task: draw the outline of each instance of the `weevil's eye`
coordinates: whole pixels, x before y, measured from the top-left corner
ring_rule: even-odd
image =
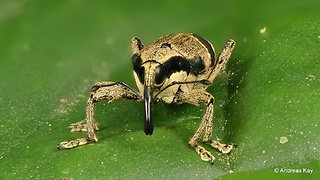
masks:
[[[155,83],[159,85],[160,84],[165,80],[166,76],[165,70],[163,66],[164,65],[158,65],[157,67],[156,65],[155,72]]]
[[[143,85],[144,83],[145,70],[144,67],[139,67],[141,68],[137,69],[137,71],[134,71],[137,73],[139,80]]]

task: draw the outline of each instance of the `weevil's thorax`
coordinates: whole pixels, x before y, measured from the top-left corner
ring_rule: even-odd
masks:
[[[146,86],[151,86],[153,90],[153,96],[157,95],[155,100],[160,99],[168,103],[171,103],[175,94],[180,90],[185,91],[196,88],[207,88],[200,84],[190,84],[178,85],[167,87],[167,86],[174,81],[180,82],[200,80],[208,78],[215,63],[214,50],[211,44],[207,41],[198,36],[191,34],[178,33],[165,36],[150,44],[144,47],[138,38],[134,38],[132,46],[133,50],[132,63],[133,61],[133,71],[136,83],[142,95]]]

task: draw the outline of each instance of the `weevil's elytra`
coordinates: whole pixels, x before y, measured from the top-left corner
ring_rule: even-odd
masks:
[[[203,142],[209,144],[223,153],[229,153],[235,144],[221,144],[220,142],[212,140],[212,126],[214,107],[214,97],[206,91],[207,88],[227,63],[235,46],[235,42],[231,38],[226,44],[216,60],[214,48],[211,43],[198,35],[185,33],[176,33],[164,36],[146,46],[143,45],[139,38],[135,37],[131,40],[132,54],[133,74],[139,91],[136,91],[123,82],[97,82],[91,89],[86,111],[86,124],[77,123],[70,125],[71,131],[87,131],[88,135],[87,138],[82,138],[70,141],[62,142],[58,145],[58,149],[63,148],[71,148],[86,144],[91,141],[95,142],[99,141],[94,132],[98,128],[94,116],[95,103],[105,99],[109,102],[123,99],[137,101],[143,103],[144,107],[144,131],[146,135],[152,135],[154,129],[153,125],[152,108],[154,102],[163,101],[167,103],[187,103],[195,105],[205,104],[207,108],[199,127],[189,142],[190,146],[194,147],[196,151],[204,161],[209,161],[213,164],[215,157],[207,150],[198,144],[203,133]]]

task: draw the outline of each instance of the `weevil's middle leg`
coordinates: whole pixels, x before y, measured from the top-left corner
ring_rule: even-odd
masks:
[[[135,91],[123,82],[97,82],[91,89],[90,96],[87,102],[86,115],[86,125],[82,125],[77,123],[71,125],[71,131],[82,131],[86,127],[87,134],[87,138],[82,138],[70,141],[66,141],[59,143],[57,147],[58,149],[63,148],[73,148],[78,146],[87,144],[89,142],[97,142],[98,140],[94,132],[94,131],[98,129],[96,122],[94,119],[95,102],[96,103],[102,100],[106,100],[110,102],[123,99],[138,101],[142,102],[142,98],[139,93]]]

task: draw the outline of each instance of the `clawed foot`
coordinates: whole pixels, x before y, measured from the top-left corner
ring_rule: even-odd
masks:
[[[87,144],[90,142],[97,142],[98,140],[94,132],[93,131],[89,131],[88,136],[87,138],[80,138],[75,140],[67,141],[62,142],[57,145],[57,149],[70,149],[79,146]],[[88,125],[83,122],[85,121],[81,121],[76,123],[70,124],[69,128],[71,132],[77,132],[84,131],[88,131],[87,126]],[[95,123],[93,126],[94,131],[95,130],[99,130]]]
[[[57,149],[68,149],[83,145],[87,144],[89,141],[87,139],[83,138],[81,138],[74,140],[70,141],[66,141],[62,142],[57,145]]]
[[[86,124],[85,120],[75,123],[69,125],[68,128],[69,128],[71,132],[79,132],[83,131],[86,132],[87,130],[87,122]],[[95,130],[99,130],[99,129],[95,123],[93,127],[94,129]]]
[[[85,124],[83,124],[79,122],[77,123],[70,124],[68,128],[69,128],[71,132],[74,132],[87,131],[87,125]]]
[[[208,143],[214,148],[221,152],[221,153],[226,154],[230,153],[232,149],[236,147],[236,145],[232,143],[233,144],[223,144],[217,141],[216,141],[211,140],[205,143]],[[211,162],[212,166],[214,163],[215,157],[208,151],[203,147],[199,145],[194,145],[196,151],[200,156],[203,161],[207,161]],[[190,145],[192,145],[191,143]]]
[[[196,151],[200,156],[203,161],[210,161],[213,166],[215,158],[209,151],[208,151],[203,148],[202,146],[196,145],[195,148]]]
[[[236,147],[236,144],[232,143],[228,144],[223,144],[217,141],[211,140],[207,142],[209,144],[214,148],[221,152],[221,153],[226,154],[230,153],[231,150],[235,147]]]

